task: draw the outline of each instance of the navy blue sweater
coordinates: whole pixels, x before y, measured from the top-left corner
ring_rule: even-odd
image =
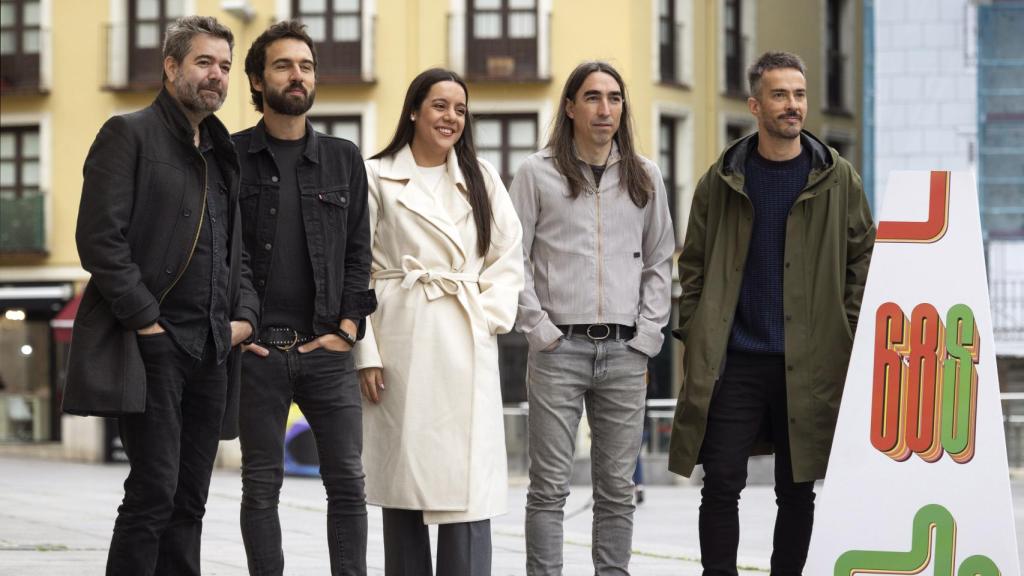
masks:
[[[729,349],[755,353],[784,354],[784,319],[783,288],[786,224],[789,212],[800,193],[806,185],[811,166],[811,155],[805,146],[800,155],[790,160],[778,162],[765,159],[754,149],[745,162],[745,190],[753,205],[753,229],[738,302],[730,336]]]

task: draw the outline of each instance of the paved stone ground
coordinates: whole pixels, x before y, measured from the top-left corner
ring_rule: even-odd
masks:
[[[103,573],[107,547],[127,468],[122,465],[97,465],[0,457],[0,575],[84,576]],[[696,521],[699,489],[691,486],[649,487],[647,502],[638,508],[631,571],[636,576],[699,576]],[[325,499],[320,480],[288,477],[283,491],[281,509],[287,575],[327,574]],[[211,576],[246,575],[245,558],[238,527],[240,481],[236,472],[219,470],[214,474],[204,530],[203,573]],[[751,569],[741,572],[744,576],[767,575],[774,511],[773,493],[768,486],[753,486],[745,490],[740,512],[743,531],[740,553],[742,563]],[[524,575],[525,550],[523,535],[525,484],[514,481],[510,487],[509,514],[493,521],[494,576]],[[567,576],[585,576],[593,573],[590,561],[590,530],[589,487],[575,487],[567,507],[565,559]],[[383,576],[383,554],[379,508],[370,507],[369,575]],[[1024,479],[1013,482],[1018,535],[1024,536]]]

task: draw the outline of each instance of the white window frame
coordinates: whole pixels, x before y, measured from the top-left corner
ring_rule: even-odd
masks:
[[[107,67],[105,83],[105,88],[124,88],[129,84],[128,39],[128,3],[132,0],[110,0],[109,17],[108,23],[110,30],[107,38],[106,57]],[[182,0],[183,15],[196,15],[196,0]]]
[[[37,127],[39,135],[39,188],[44,197],[44,224],[44,251],[50,254],[52,245],[53,202],[54,192],[52,185],[52,116],[48,111],[39,113],[24,113],[4,114],[0,115],[0,127],[6,128],[21,127]]]
[[[725,149],[732,142],[727,139],[727,126],[731,124],[740,124],[748,126],[747,134],[757,131],[757,123],[753,116],[746,114],[741,114],[730,112],[724,112],[719,115],[719,135],[718,139],[719,143],[718,149],[718,153]]]
[[[475,116],[489,114],[536,114],[537,120],[537,137],[536,150],[541,149],[547,141],[552,122],[553,109],[552,104],[549,100],[480,100],[474,99],[471,103],[471,113]]]
[[[848,155],[842,156],[852,164],[856,165],[859,151],[856,132],[850,129],[833,127],[826,124],[821,132],[823,141],[827,146],[830,141],[839,141],[848,147]]]
[[[465,76],[467,65],[466,51],[467,17],[466,10],[467,0],[449,0],[448,47],[448,67],[460,75]],[[540,79],[551,79],[551,32],[550,28],[552,5],[553,0],[537,0],[538,19],[537,26],[537,74]]]
[[[360,38],[361,48],[361,58],[360,69],[361,79],[366,82],[374,82],[376,78],[376,54],[375,49],[376,41],[377,5],[376,0],[361,0],[361,34]],[[275,0],[276,21],[289,20],[295,18],[291,8],[292,0]]]
[[[355,116],[360,118],[360,134],[361,142],[355,142],[364,158],[368,158],[380,150],[376,149],[377,121],[377,111],[376,102],[372,100],[364,102],[326,102],[318,100],[308,114],[312,117],[321,116]]]
[[[822,64],[820,69],[824,72],[819,80],[822,97],[821,109],[825,112],[844,112],[853,113],[856,107],[856,95],[854,90],[855,74],[854,66],[855,62],[856,44],[854,23],[856,18],[855,3],[859,0],[845,0],[841,14],[839,27],[845,32],[840,42],[840,51],[845,57],[846,63],[843,76],[842,107],[837,110],[830,110],[828,100],[828,65],[827,20],[828,0],[820,0],[820,13],[821,47],[820,56]]]
[[[676,237],[676,245],[681,246],[685,236],[695,189],[694,128],[694,116],[691,107],[665,102],[655,102],[653,106],[653,149],[660,154],[661,147],[660,136],[660,127],[662,118],[667,117],[673,118],[676,124],[675,141],[676,154],[673,160],[677,177],[677,186],[682,187],[682,194],[677,195],[675,210],[676,220],[674,224]]]
[[[668,0],[674,3],[674,17],[676,28],[682,32],[677,41],[676,68],[677,83],[686,86],[692,86],[693,82],[694,26],[693,0]],[[652,74],[656,82],[662,82],[660,62],[660,25],[659,0],[651,0],[652,18]]]
[[[756,57],[757,20],[756,16],[757,0],[741,0],[741,35],[747,40],[744,44],[743,61],[741,67],[744,73]],[[717,4],[718,10],[718,29],[717,33],[718,39],[718,81],[720,94],[726,94],[726,78],[725,65],[726,61],[725,52],[726,42],[724,24],[725,0],[718,0]],[[743,82],[744,87],[747,82]]]
[[[53,72],[53,41],[52,18],[52,0],[41,0],[40,5],[40,21],[41,33],[43,37],[40,44],[40,74],[39,87],[41,91],[48,92],[52,88]]]

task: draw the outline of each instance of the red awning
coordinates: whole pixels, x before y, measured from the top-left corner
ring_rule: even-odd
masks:
[[[50,322],[51,329],[53,330],[54,338],[57,342],[71,342],[73,324],[82,298],[82,294],[78,294],[71,299]]]

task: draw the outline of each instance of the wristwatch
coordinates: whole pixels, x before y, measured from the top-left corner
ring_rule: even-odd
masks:
[[[333,332],[345,341],[351,346],[355,346],[357,342],[357,337],[340,328],[338,328]]]

